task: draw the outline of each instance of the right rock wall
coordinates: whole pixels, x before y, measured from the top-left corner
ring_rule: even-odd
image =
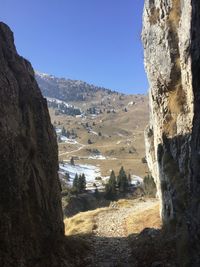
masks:
[[[197,1],[181,0],[146,0],[144,8],[143,27],[144,60],[150,86],[149,98],[150,100],[150,122],[145,132],[146,154],[149,168],[157,184],[158,195],[161,205],[161,214],[164,224],[176,231],[177,237],[177,250],[180,266],[200,266],[199,226],[200,216],[200,166],[200,142],[199,138],[200,126],[200,77],[200,5]]]

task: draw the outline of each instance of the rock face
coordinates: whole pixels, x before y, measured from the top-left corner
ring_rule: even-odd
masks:
[[[0,23],[0,160],[0,266],[8,267],[13,266],[17,267],[40,266],[46,266],[43,259],[48,258],[53,246],[53,242],[63,236],[63,222],[60,195],[60,186],[57,174],[58,164],[56,139],[48,112],[46,101],[42,96],[34,77],[34,72],[29,62],[17,54],[14,44],[13,34],[6,24]],[[48,266],[54,266],[50,260]]]
[[[200,70],[200,2],[193,0],[146,0],[144,8],[143,34],[142,35],[145,53],[145,65],[150,85],[150,91],[149,95],[151,108],[150,123],[145,133],[146,151],[148,164],[157,185],[158,193],[161,203],[161,212],[164,224],[175,228],[177,235],[177,250],[179,262],[179,266],[200,266],[200,244],[199,240],[200,232],[200,143]]]

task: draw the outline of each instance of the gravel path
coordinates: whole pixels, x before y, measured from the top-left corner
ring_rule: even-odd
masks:
[[[111,207],[109,211],[102,212],[97,216],[96,221],[96,229],[94,230],[94,234],[91,238],[92,245],[93,249],[93,255],[92,263],[91,267],[124,267],[135,266],[134,260],[131,256],[131,251],[128,240],[125,227],[125,220],[129,215],[142,210],[148,209],[155,205],[155,201],[151,201],[145,202],[144,201],[138,202],[133,201],[133,205],[126,207]]]

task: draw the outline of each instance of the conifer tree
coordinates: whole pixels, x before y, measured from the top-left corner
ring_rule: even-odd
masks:
[[[123,166],[122,166],[119,172],[119,174],[117,178],[117,183],[119,190],[121,193],[125,193],[127,191],[128,187],[128,179],[124,169]]]
[[[79,193],[79,178],[77,172],[73,181],[73,190],[78,193]]]
[[[95,198],[98,199],[99,197],[99,193],[98,188],[95,182],[93,185],[95,187],[94,194]]]
[[[114,171],[112,170],[109,180],[105,187],[105,197],[110,200],[111,200],[115,199],[116,195],[116,177]]]
[[[66,136],[66,130],[64,126],[63,127],[61,133],[62,136]]]
[[[68,182],[70,180],[70,176],[68,172],[65,172],[65,177]]]
[[[78,183],[78,188],[79,190],[78,189],[79,193],[80,193],[84,192],[86,188],[86,181],[85,174],[81,174],[80,176],[79,174]]]
[[[112,194],[116,194],[116,183],[117,185],[116,181],[116,177],[114,171],[112,170],[108,183],[109,184],[111,188]]]
[[[75,158],[71,157],[70,162],[70,164],[74,166],[75,164],[74,159]]]

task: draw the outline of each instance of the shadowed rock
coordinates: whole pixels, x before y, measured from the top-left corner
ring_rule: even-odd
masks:
[[[58,159],[56,138],[49,117],[46,101],[42,96],[34,77],[34,72],[30,63],[25,59],[18,55],[14,43],[13,34],[7,25],[0,23],[0,266],[12,266],[23,267],[34,266],[44,258],[48,257],[48,253],[54,242],[64,235],[62,211],[61,207],[60,186],[57,173],[58,165]],[[46,266],[40,264],[36,266]]]

